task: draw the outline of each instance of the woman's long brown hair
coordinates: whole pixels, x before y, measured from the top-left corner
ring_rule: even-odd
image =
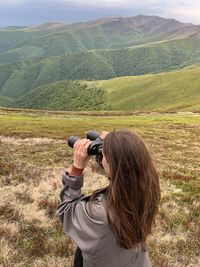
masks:
[[[151,232],[160,199],[160,188],[158,175],[146,146],[140,137],[134,133],[125,130],[119,130],[108,133],[103,143],[103,152],[109,165],[111,173],[110,182],[107,192],[107,210],[108,220],[111,227],[116,234],[119,245],[127,249],[134,248],[137,244],[145,242],[147,237]]]

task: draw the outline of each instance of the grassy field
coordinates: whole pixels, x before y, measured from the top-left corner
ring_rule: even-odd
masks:
[[[155,74],[150,74],[139,76],[120,77],[103,81],[92,81],[87,85],[103,87],[106,93],[107,91],[107,103],[111,110],[148,110],[171,111],[175,111],[179,110],[186,111],[200,110],[199,87],[200,78],[200,68],[198,67],[189,69],[185,69]]]
[[[148,241],[150,257],[154,266],[165,267],[186,266],[195,267],[200,266],[200,200],[200,115],[191,113],[161,114],[156,113],[152,114],[100,113],[70,113],[34,112],[18,111],[2,109],[0,113],[0,266],[49,266],[70,267],[74,249],[74,244],[63,232],[62,228],[54,214],[55,209],[59,201],[59,193],[61,186],[60,178],[63,171],[70,168],[71,163],[72,149],[66,145],[66,141],[72,134],[84,137],[88,130],[93,129],[100,131],[122,128],[127,128],[138,133],[144,139],[148,146],[159,170],[162,194],[161,204],[156,227],[153,234]],[[95,172],[95,162],[92,161],[85,171],[84,193],[90,193],[97,188],[102,188],[108,181],[102,173]]]

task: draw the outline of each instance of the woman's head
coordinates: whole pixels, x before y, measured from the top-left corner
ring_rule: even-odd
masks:
[[[139,173],[143,171],[145,167],[151,160],[149,153],[144,143],[140,137],[134,133],[126,130],[120,130],[114,131],[109,133],[106,137],[103,143],[103,161],[102,163],[109,175],[107,176],[111,176],[113,181],[114,181],[118,172],[130,172],[138,177]]]
[[[134,133],[124,130],[117,130],[109,133],[104,140],[103,145],[103,159],[102,163],[106,173],[110,179],[110,184],[108,189],[107,206],[108,218],[113,229],[117,235],[119,243],[126,248],[130,248],[141,242],[145,242],[147,235],[150,234],[155,215],[156,214],[160,197],[160,190],[158,176],[147,148],[146,146],[140,137]]]

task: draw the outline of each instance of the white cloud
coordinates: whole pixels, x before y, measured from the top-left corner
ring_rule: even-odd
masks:
[[[181,9],[180,8],[174,9],[171,11],[171,15],[174,17],[176,17],[180,19],[180,20],[184,20],[186,22],[191,22],[199,24],[200,22],[200,3],[199,6],[194,8],[195,7],[191,8]]]
[[[74,12],[75,19],[81,20],[83,16],[85,20],[90,18],[92,12],[92,18],[95,18],[95,13],[97,17],[106,15],[108,16],[112,16],[116,14],[120,15],[121,14],[125,15],[128,14],[129,16],[138,14],[151,15],[157,15],[163,17],[170,18],[174,18],[181,21],[186,22],[191,22],[195,23],[200,24],[200,1],[194,0],[0,0],[0,12],[2,6],[4,9],[4,14],[7,7],[13,8],[19,6],[25,10],[33,10],[33,8],[40,10],[41,16],[44,9],[45,10],[49,10],[49,12],[53,17],[52,7],[55,11],[59,9],[59,12],[66,10],[66,17],[69,10],[70,10],[71,20]]]
[[[137,5],[151,5],[162,4],[162,0],[143,0],[145,1],[137,0],[97,0],[99,1],[91,0],[34,0],[0,0],[0,5],[19,5],[17,4],[26,5],[32,5],[40,3],[41,6],[51,4],[53,3],[57,5],[63,4],[71,6],[84,6],[97,7],[108,8],[127,7]],[[173,0],[167,0],[167,2],[171,2]]]
[[[181,0],[174,2],[169,3],[169,0],[165,1],[165,5],[159,10],[161,16],[174,18],[183,22],[193,23],[198,24],[200,23],[200,2],[198,2],[195,0]]]
[[[125,7],[127,7],[137,5],[141,5],[141,0],[100,0],[96,1],[86,0],[72,0],[74,1],[66,0],[57,0],[63,3],[78,6],[93,6],[105,8]],[[146,5],[150,4],[154,4],[162,1],[160,0],[147,0],[143,1]]]
[[[26,2],[25,0],[0,0],[0,5],[11,5],[22,4]]]
[[[39,2],[41,6],[51,4],[59,5],[62,4],[70,6],[86,6],[108,8],[130,7],[139,6],[144,6],[147,8],[151,9],[152,7],[156,8],[157,7],[170,8],[183,7],[191,8],[195,9],[195,8],[200,6],[200,3],[196,0],[176,0],[178,1],[172,0],[142,0],[144,1],[138,0],[92,0],[39,0],[0,0],[0,5],[16,5],[20,4],[29,5],[39,4]]]

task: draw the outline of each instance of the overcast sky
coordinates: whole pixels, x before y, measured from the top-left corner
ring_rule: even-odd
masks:
[[[200,24],[200,1],[196,0],[92,0],[49,0],[51,1],[43,0],[0,0],[0,25],[4,26],[9,25],[35,25],[47,22],[65,22],[70,23],[78,21],[87,21],[102,17],[115,17],[124,16],[129,17],[141,14],[146,15],[155,15],[167,18],[173,18],[182,22],[190,22],[196,24]]]

